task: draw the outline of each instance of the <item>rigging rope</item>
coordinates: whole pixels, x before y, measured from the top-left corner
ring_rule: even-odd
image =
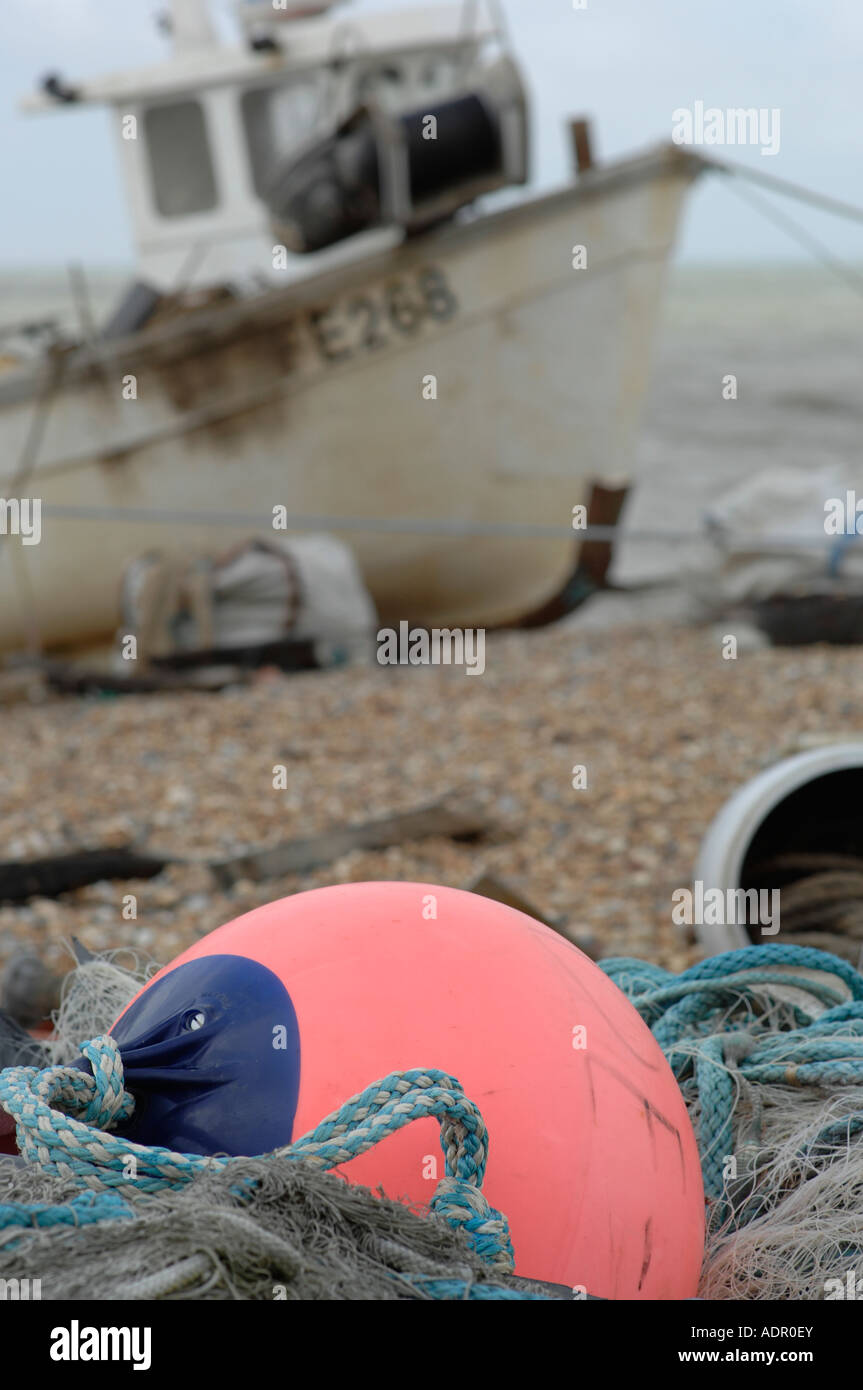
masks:
[[[701,530],[631,529],[615,525],[590,524],[579,526],[519,522],[503,523],[440,517],[432,519],[405,517],[393,518],[295,514],[285,517],[277,532],[312,531],[448,536],[454,538],[569,539],[578,544],[586,540],[605,542],[637,541],[662,544],[678,543],[704,544],[706,537]],[[176,510],[154,507],[100,506],[42,503],[41,516],[57,520],[112,521],[179,525],[232,526],[273,531],[273,516],[267,514],[191,509]],[[824,533],[777,533],[763,537],[722,531],[722,540],[756,543],[759,552],[781,552],[790,549],[829,550],[835,539]]]
[[[733,193],[758,211],[795,240],[828,270],[839,278],[855,292],[863,296],[863,276],[837,257],[821,242],[792,219],[759,195],[732,182],[727,185]]]
[[[699,148],[699,156],[707,166],[720,173],[734,175],[760,184],[780,194],[797,200],[844,218],[863,223],[863,208],[828,196],[795,183],[763,172],[741,162],[704,156]]]

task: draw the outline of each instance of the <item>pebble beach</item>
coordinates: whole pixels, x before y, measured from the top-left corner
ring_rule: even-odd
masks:
[[[863,650],[818,645],[799,649],[740,648],[737,660],[724,660],[718,630],[665,620],[598,625],[590,605],[552,629],[489,637],[484,675],[470,677],[462,669],[363,666],[289,676],[266,671],[252,684],[207,694],[51,698],[39,704],[18,703],[3,710],[6,756],[0,781],[0,842],[5,860],[35,858],[93,846],[128,845],[178,859],[149,881],[96,883],[66,894],[0,907],[0,966],[25,949],[56,969],[69,968],[65,943],[74,935],[93,951],[130,948],[163,964],[206,932],[262,903],[311,887],[369,879],[408,879],[468,888],[484,872],[504,881],[561,931],[596,957],[631,953],[680,971],[698,957],[690,929],[671,924],[671,893],[691,882],[698,845],[712,817],[737,786],[805,737],[863,729],[856,692],[863,688]],[[480,805],[489,829],[475,844],[437,837],[375,851],[355,850],[309,873],[216,886],[208,862],[421,806],[443,796]],[[585,767],[587,787],[573,788],[574,766]],[[284,788],[274,788],[274,769],[285,768]]]

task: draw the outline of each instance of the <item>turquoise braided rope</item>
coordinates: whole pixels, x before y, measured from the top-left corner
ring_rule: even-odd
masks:
[[[11,1203],[0,1203],[0,1231],[16,1227],[27,1230],[72,1226],[78,1227],[110,1220],[131,1220],[134,1214],[129,1204],[114,1192],[86,1192],[72,1198],[69,1202],[53,1205],[46,1203],[21,1204]],[[13,1248],[17,1242],[4,1240],[4,1248]]]
[[[117,1042],[107,1034],[82,1045],[82,1052],[92,1066],[92,1075],[73,1067],[13,1067],[0,1073],[0,1104],[15,1119],[19,1151],[44,1171],[97,1191],[123,1188],[151,1194],[180,1187],[202,1172],[223,1170],[239,1160],[224,1156],[208,1157],[135,1144],[108,1131],[133,1113],[135,1099],[124,1088],[122,1062]],[[350,1099],[309,1133],[271,1156],[302,1160],[326,1171],[370,1150],[378,1141],[420,1118],[435,1117],[440,1123],[445,1172],[430,1203],[433,1212],[466,1234],[471,1247],[498,1273],[512,1273],[514,1259],[507,1219],[490,1205],[481,1190],[487,1162],[487,1131],[481,1114],[454,1077],[432,1069],[392,1073]]]
[[[752,1084],[827,1087],[863,1085],[863,977],[851,965],[830,953],[811,948],[775,944],[749,947],[712,957],[675,976],[653,964],[622,957],[600,961],[600,967],[621,988],[653,1032],[687,1098],[699,1101],[698,1138],[706,1193],[721,1200],[725,1191],[724,1161],[734,1148],[733,1117],[738,1077]],[[797,1006],[792,1010],[800,1027],[777,1033],[762,1022],[765,985],[796,986],[829,1007],[816,1019]],[[824,1152],[845,1144],[863,1128],[863,1103],[860,1108],[826,1127],[814,1144]],[[847,987],[851,1000],[835,986],[836,977]],[[796,976],[788,967],[818,973]]]

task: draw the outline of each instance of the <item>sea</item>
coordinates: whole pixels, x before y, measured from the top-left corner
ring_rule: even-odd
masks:
[[[821,265],[788,265],[776,267],[671,267],[655,349],[651,379],[634,468],[634,488],[625,513],[625,530],[632,538],[619,546],[614,577],[622,583],[646,582],[678,568],[675,549],[637,539],[638,533],[661,529],[702,535],[704,512],[742,482],[765,470],[838,471],[860,470],[859,492],[863,495],[863,271],[852,285]]]

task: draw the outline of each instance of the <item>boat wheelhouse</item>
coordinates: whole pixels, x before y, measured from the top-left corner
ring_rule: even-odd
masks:
[[[141,279],[166,292],[190,285],[217,285],[234,279],[302,277],[312,269],[297,258],[273,271],[273,226],[266,194],[274,173],[316,139],[328,135],[360,108],[372,106],[381,114],[418,110],[429,111],[482,81],[490,50],[499,52],[505,37],[498,25],[482,19],[471,5],[424,6],[343,18],[342,5],[280,7],[256,3],[237,6],[244,41],[230,45],[221,43],[204,0],[172,0],[170,26],[175,53],[163,64],[73,84],[54,74],[25,105],[30,111],[45,111],[75,103],[106,105],[112,117]],[[379,247],[399,238],[400,228],[381,229],[373,243]]]

